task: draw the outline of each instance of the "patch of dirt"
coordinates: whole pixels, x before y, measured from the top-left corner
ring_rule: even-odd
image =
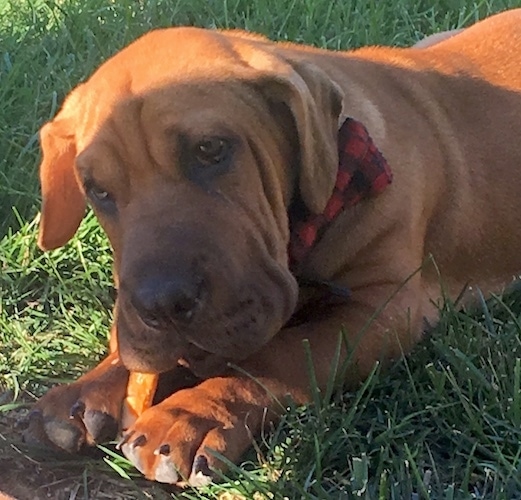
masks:
[[[56,456],[45,455],[30,448],[22,442],[20,430],[15,427],[16,421],[26,413],[27,409],[18,409],[0,413],[0,499],[34,500],[117,499],[171,499],[172,497],[167,491],[145,480],[131,481],[118,477],[116,473],[109,474],[101,458],[97,459],[74,456],[57,458]]]

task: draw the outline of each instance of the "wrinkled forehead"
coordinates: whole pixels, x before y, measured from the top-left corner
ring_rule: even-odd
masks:
[[[216,81],[203,81],[178,82],[142,94],[127,96],[112,104],[110,111],[85,139],[78,149],[77,166],[84,175],[90,172],[94,177],[113,176],[115,172],[134,171],[148,176],[149,172],[168,173],[169,177],[181,175],[181,171],[172,165],[183,165],[189,152],[198,142],[213,138],[223,139],[236,145],[242,144],[241,148],[263,143],[271,136],[276,136],[276,122],[271,119],[269,106],[263,97],[247,82],[231,79]]]
[[[194,80],[175,84],[148,93],[139,97],[142,122],[152,126],[159,126],[164,129],[177,128],[195,133],[207,131],[211,132],[211,128],[242,126],[246,122],[253,120],[256,115],[264,109],[265,103],[249,82],[230,78],[224,81],[213,81],[209,79],[205,81]]]
[[[249,82],[230,78],[224,81],[196,81],[177,82],[139,94],[126,94],[117,99],[110,94],[106,100],[103,92],[90,97],[92,105],[87,111],[85,120],[87,125],[78,140],[78,150],[81,151],[107,134],[114,136],[127,136],[135,133],[160,138],[165,135],[184,134],[194,136],[238,134],[253,129],[258,121],[269,114],[267,103]]]

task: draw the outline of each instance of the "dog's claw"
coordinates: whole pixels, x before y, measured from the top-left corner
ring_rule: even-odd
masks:
[[[116,449],[119,450],[126,444],[128,443],[128,442],[134,434],[134,430],[123,435],[116,445]]]
[[[207,458],[202,455],[198,455],[194,461],[193,468],[193,472],[196,473],[202,472],[206,475],[210,475],[211,471],[209,467]]]
[[[191,474],[189,480],[189,484],[196,487],[205,486],[212,482],[213,478],[213,473],[209,467],[207,458],[202,455],[198,455],[194,461]]]
[[[85,410],[85,404],[83,401],[79,400],[74,403],[70,410],[69,418],[72,419],[77,418],[75,417],[83,418]]]
[[[107,413],[95,410],[87,410],[84,415],[83,420],[85,427],[96,443],[97,442],[105,442],[111,440],[117,435],[118,429],[118,423],[114,418],[114,417]]]
[[[142,434],[136,438],[132,444],[132,448],[142,447],[143,446],[147,443],[147,439],[145,435]]]
[[[168,444],[164,444],[154,451],[154,455],[169,455],[171,450],[170,445]]]

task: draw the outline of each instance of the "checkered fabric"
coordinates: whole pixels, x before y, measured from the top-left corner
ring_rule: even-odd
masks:
[[[290,216],[291,233],[288,251],[291,270],[297,270],[315,244],[318,242],[330,223],[344,210],[355,205],[365,198],[380,194],[392,181],[392,175],[389,165],[381,153],[374,144],[366,128],[358,121],[348,118],[341,127],[338,134],[339,164],[335,187],[323,213],[319,214],[305,214],[304,218],[295,220]]]

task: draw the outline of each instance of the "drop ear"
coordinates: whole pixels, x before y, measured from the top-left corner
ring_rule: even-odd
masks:
[[[287,106],[293,118],[298,137],[298,149],[300,157],[300,169],[298,174],[300,194],[305,204],[312,213],[320,213],[324,210],[334,188],[338,167],[338,137],[339,119],[342,112],[343,93],[337,84],[321,69],[310,63],[288,61],[283,65],[278,61],[279,70],[271,77],[263,80],[264,92],[273,101]]]
[[[74,127],[70,117],[70,100],[68,100],[63,109],[55,119],[42,127],[40,134],[42,153],[42,161],[40,167],[40,177],[42,197],[42,203],[38,242],[39,247],[43,250],[50,250],[64,245],[75,233],[85,213],[86,203],[75,173],[76,144],[74,133]]]

